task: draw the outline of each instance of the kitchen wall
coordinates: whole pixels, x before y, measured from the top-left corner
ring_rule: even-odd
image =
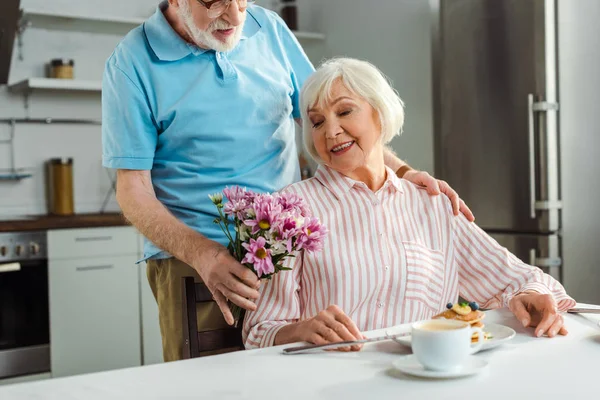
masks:
[[[379,0],[375,1],[353,0],[300,0],[300,4],[307,4],[301,9],[300,22],[307,29],[313,29],[326,35],[323,57],[346,56],[365,59],[375,64],[390,78],[406,105],[406,119],[404,133],[392,142],[392,146],[401,157],[414,167],[433,173],[433,121],[431,77],[431,42],[429,4],[428,0]]]
[[[28,124],[17,124],[15,132],[16,168],[26,168],[34,177],[18,181],[0,181],[0,215],[46,214],[46,204],[44,174],[44,161],[53,157],[74,157],[75,197],[76,212],[98,212],[110,190],[114,172],[105,170],[101,165],[101,126],[52,124],[48,125]],[[57,28],[67,30],[30,28],[25,33],[23,39],[23,61],[18,58],[18,47],[16,43],[11,65],[10,82],[15,82],[31,77],[44,77],[44,66],[51,58],[71,58],[75,60],[75,74],[77,79],[92,80],[101,80],[105,61],[121,38],[131,28],[109,24],[79,30],[76,25],[55,24]],[[25,109],[25,99],[23,95],[8,92],[5,86],[0,86],[0,118],[40,117],[97,119],[101,117],[101,92],[36,91],[29,98],[29,108]],[[21,8],[89,15],[102,15],[145,18],[153,13],[159,0],[133,0],[125,2],[114,0],[103,1],[100,8],[97,1],[85,0],[74,2],[70,0],[56,0],[49,2],[42,0],[21,0]],[[10,168],[9,145],[0,143],[0,170]],[[9,138],[9,125],[0,123],[0,141]],[[106,210],[117,211],[118,206],[112,194]],[[308,48],[315,47],[309,43]]]
[[[419,0],[379,0],[376,7],[357,0],[299,0],[299,24],[301,30],[323,32],[327,36],[325,41],[302,41],[305,50],[315,65],[328,56],[341,55],[369,59],[388,75],[406,103],[407,115],[404,135],[393,142],[393,146],[401,156],[416,168],[433,171],[429,24],[427,2]],[[75,174],[75,204],[77,212],[98,212],[111,186],[111,173],[101,167],[101,146],[100,127],[89,125],[41,125],[21,124],[16,126],[16,167],[26,168],[33,173],[33,178],[12,182],[0,181],[0,215],[41,214],[46,212],[43,165],[45,160],[54,157],[73,157]],[[100,26],[92,32],[85,32],[74,27],[61,25],[66,30],[30,28],[24,33],[23,48],[23,60],[19,60],[18,48],[15,44],[10,77],[11,83],[27,77],[44,77],[44,64],[53,58],[73,58],[75,62],[75,74],[78,79],[100,80],[105,60],[126,31],[115,25]],[[33,117],[101,118],[100,92],[80,92],[36,91],[30,97],[27,111],[23,95],[8,93],[5,86],[0,86],[0,118]],[[21,7],[60,12],[115,15],[127,17],[147,17],[153,13],[159,0],[105,0],[100,8],[98,1],[84,0],[74,2],[70,0],[21,0]],[[10,166],[8,146],[0,143],[0,170]],[[8,125],[0,123],[0,141],[8,137]],[[111,195],[107,210],[119,210],[113,195]],[[262,0],[257,3],[269,6],[272,0]]]
[[[101,147],[100,127],[91,125],[49,125],[17,124],[15,132],[16,168],[27,168],[34,177],[15,182],[0,181],[0,214],[18,215],[23,214],[42,214],[46,212],[43,162],[52,157],[74,157],[76,212],[98,212],[111,186],[111,178],[101,165]],[[75,74],[78,79],[101,80],[104,62],[120,39],[126,33],[123,29],[111,30],[110,26],[97,32],[86,32],[74,30],[65,31],[30,28],[23,35],[23,60],[19,60],[16,43],[11,66],[10,81],[14,82],[31,77],[44,77],[44,64],[53,58],[73,58],[75,62]],[[25,117],[101,118],[100,92],[87,92],[39,91],[32,94],[29,100],[29,110],[25,109],[24,96],[7,92],[5,85],[0,87],[0,118]],[[140,0],[123,2],[118,0],[107,0],[100,2],[88,0],[74,2],[70,0],[21,0],[21,7],[47,11],[89,14],[102,14],[141,17],[150,16],[157,4],[156,0]],[[0,143],[0,169],[9,168],[9,146]],[[8,125],[0,123],[0,140],[8,138]],[[108,205],[108,210],[119,210],[113,195]],[[117,5],[121,11],[115,12]]]

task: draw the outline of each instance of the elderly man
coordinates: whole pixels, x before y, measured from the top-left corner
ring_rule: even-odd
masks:
[[[230,256],[224,245],[227,239],[213,222],[215,210],[207,195],[237,184],[256,191],[276,191],[300,179],[298,156],[295,140],[294,120],[300,117],[298,98],[302,83],[314,70],[293,34],[276,14],[253,5],[248,0],[169,0],[160,4],[155,14],[125,37],[107,61],[103,82],[103,165],[117,170],[117,199],[125,216],[146,238],[144,252],[149,282],[157,300],[165,362],[182,358],[182,327],[181,276],[192,276],[204,282],[212,293],[216,302],[199,312],[199,322],[204,330],[218,329],[234,321],[227,304],[227,299],[248,310],[255,310],[259,284],[256,276]],[[456,214],[460,208],[470,216],[470,211],[447,185],[432,178],[426,173],[412,170],[388,151],[385,162],[400,176],[427,187],[432,194],[442,191],[453,200]]]

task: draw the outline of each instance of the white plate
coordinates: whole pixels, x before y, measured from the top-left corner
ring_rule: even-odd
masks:
[[[447,379],[464,377],[474,375],[484,370],[488,366],[488,362],[486,360],[476,357],[470,356],[460,368],[448,371],[435,371],[426,369],[419,363],[414,355],[407,356],[404,356],[393,362],[394,367],[403,373],[414,376],[428,378]]]
[[[485,325],[483,329],[485,332],[489,332],[492,336],[492,338],[485,341],[480,351],[488,350],[496,347],[512,339],[517,333],[511,328],[503,325],[500,325],[491,323]],[[393,340],[403,345],[410,347],[411,345],[411,336],[406,336],[402,337],[394,338]],[[393,328],[385,332],[388,334],[393,334],[394,331]]]

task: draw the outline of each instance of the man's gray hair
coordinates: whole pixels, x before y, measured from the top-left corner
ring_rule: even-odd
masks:
[[[331,93],[334,83],[338,80],[350,91],[367,101],[378,113],[381,125],[381,140],[384,145],[389,143],[394,136],[401,134],[404,122],[404,104],[397,92],[391,85],[388,79],[377,67],[366,61],[349,58],[334,58],[324,62],[305,82],[301,91],[300,101],[304,147],[314,160],[320,163],[322,162],[316,151],[312,137],[312,125],[308,116],[308,110],[316,106],[323,108],[331,99]]]

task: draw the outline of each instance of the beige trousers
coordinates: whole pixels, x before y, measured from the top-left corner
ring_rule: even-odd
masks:
[[[159,321],[162,339],[164,362],[183,359],[183,324],[182,277],[193,276],[196,282],[202,282],[201,278],[192,267],[174,258],[147,261],[147,275],[149,283],[157,302],[159,311]],[[224,328],[228,326],[224,319],[220,310],[216,303],[211,302],[198,305],[197,309],[198,331],[209,331]],[[207,352],[200,355],[217,354],[221,352]]]

